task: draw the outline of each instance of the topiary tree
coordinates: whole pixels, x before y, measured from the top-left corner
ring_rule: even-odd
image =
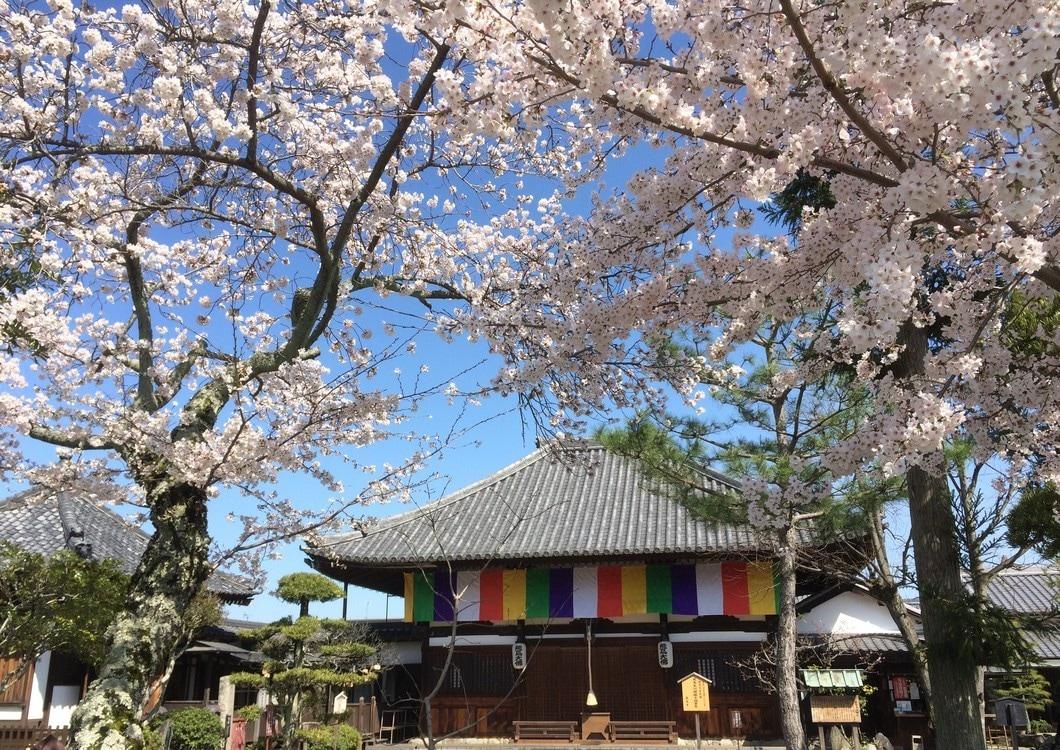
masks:
[[[1048,680],[1037,670],[1032,669],[1027,671],[1002,678],[998,681],[993,691],[995,698],[1010,698],[1022,700],[1030,713],[1042,713],[1053,703],[1051,686]]]
[[[244,636],[267,657],[261,674],[237,673],[229,676],[234,685],[250,687],[267,687],[278,705],[283,728],[282,741],[284,749],[296,748],[299,741],[311,742],[300,733],[303,714],[310,706],[321,716],[327,713],[326,704],[332,691],[348,689],[372,680],[380,668],[374,662],[375,646],[365,641],[367,637],[363,627],[340,619],[321,619],[308,615],[309,601],[329,601],[341,596],[341,590],[327,578],[315,573],[298,573],[281,578],[276,594],[283,600],[300,605],[300,617],[292,622],[288,617]],[[345,745],[332,745],[329,734],[325,746],[340,748]]]
[[[309,603],[332,601],[342,597],[343,591],[338,585],[323,575],[307,572],[301,572],[285,576],[280,579],[275,593],[277,597],[287,602],[300,605],[300,618],[309,615]]]

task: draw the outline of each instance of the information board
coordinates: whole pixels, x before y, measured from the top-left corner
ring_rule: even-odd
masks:
[[[682,707],[684,711],[693,712],[710,711],[709,685],[711,681],[697,673],[693,672],[679,680],[682,696]]]
[[[810,695],[811,722],[818,724],[857,724],[861,722],[861,716],[860,703],[856,695]]]

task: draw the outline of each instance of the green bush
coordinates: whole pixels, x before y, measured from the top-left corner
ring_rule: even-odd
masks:
[[[305,744],[305,750],[359,750],[361,738],[359,732],[354,728],[347,725],[333,725],[299,729],[298,736]]]
[[[1036,734],[1052,734],[1054,730],[1052,725],[1049,721],[1040,719],[1035,719],[1030,721],[1030,732]]]
[[[156,722],[156,729],[161,730],[161,726],[167,721],[171,724],[171,739],[170,750],[220,750],[224,740],[224,726],[219,717],[210,711],[202,708],[188,708],[160,716]]]
[[[161,733],[156,729],[149,726],[143,726],[144,743],[143,750],[163,750]]]
[[[238,709],[235,712],[236,717],[244,719],[248,721],[254,721],[260,718],[263,713],[263,709],[259,706],[255,705],[249,705]]]

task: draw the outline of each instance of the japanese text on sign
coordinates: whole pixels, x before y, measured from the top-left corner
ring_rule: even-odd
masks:
[[[700,675],[693,673],[680,680],[682,695],[682,707],[684,711],[696,712],[710,710],[709,689],[709,681]]]

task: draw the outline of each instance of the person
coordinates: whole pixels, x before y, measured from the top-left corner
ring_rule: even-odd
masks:
[[[34,745],[34,750],[65,750],[65,745],[59,738],[52,734],[49,734]]]

